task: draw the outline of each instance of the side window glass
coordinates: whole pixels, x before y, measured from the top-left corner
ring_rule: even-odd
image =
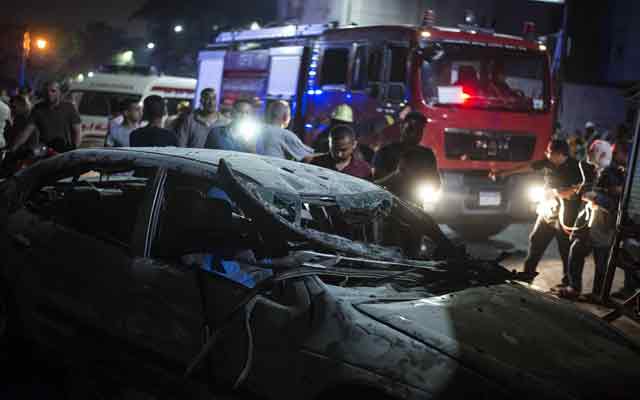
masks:
[[[367,47],[363,46],[359,46],[356,50],[353,67],[353,72],[351,86],[351,90],[364,90],[367,86]]]
[[[389,81],[392,82],[405,83],[407,78],[407,70],[408,52],[408,48],[404,47],[399,47],[395,46],[390,48],[390,74]]]
[[[94,166],[89,169],[77,170],[56,176],[44,183],[42,187],[33,193],[27,202],[27,209],[43,218],[52,220],[65,227],[123,247],[129,249],[132,242],[135,224],[142,209],[146,192],[152,184],[155,169],[133,169],[129,167],[101,169]]]
[[[349,59],[349,49],[345,48],[337,48],[333,49],[326,49],[324,53],[321,72],[321,82],[322,86],[327,85],[345,85],[347,76]]]
[[[253,224],[229,196],[221,185],[212,180],[170,172],[165,184],[155,231],[153,235],[151,250],[151,257],[164,259],[184,265],[193,265],[251,288],[257,282],[271,275],[271,270],[257,266],[258,262],[253,247],[256,242],[253,236]]]

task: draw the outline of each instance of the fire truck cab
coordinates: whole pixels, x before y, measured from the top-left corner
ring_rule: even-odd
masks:
[[[513,222],[530,219],[534,208],[529,195],[538,181],[532,176],[515,176],[495,183],[488,178],[489,171],[509,168],[519,164],[543,158],[546,146],[552,134],[553,106],[548,57],[544,45],[536,41],[500,34],[473,26],[460,28],[400,26],[376,26],[333,28],[318,25],[290,26],[258,30],[222,33],[210,47],[200,53],[198,89],[208,86],[216,88],[224,105],[239,97],[253,98],[262,106],[275,99],[290,100],[294,110],[293,129],[308,142],[317,125],[340,103],[352,106],[356,122],[388,115],[396,120],[400,110],[407,106],[424,114],[428,121],[421,143],[435,152],[444,184],[439,193],[416,187],[417,201],[440,222],[469,237],[487,237],[497,233]],[[395,125],[378,132],[360,135],[359,141],[376,149],[399,139],[399,128]]]

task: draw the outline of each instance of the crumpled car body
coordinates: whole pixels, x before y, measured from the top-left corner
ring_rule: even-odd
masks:
[[[228,151],[166,149],[102,149],[73,151],[36,164],[1,184],[0,207],[3,300],[14,309],[10,326],[44,347],[64,350],[64,354],[113,367],[128,378],[162,375],[168,385],[210,384],[214,387],[248,391],[269,399],[328,398],[350,394],[385,399],[531,398],[558,399],[634,398],[640,388],[640,349],[619,331],[568,303],[528,289],[495,262],[457,258],[453,261],[408,260],[402,253],[402,237],[420,231],[421,213],[371,183],[308,165]],[[219,270],[205,270],[195,261],[202,253],[219,260],[235,259],[251,275],[257,268],[270,270],[251,287],[239,284]],[[224,192],[229,200],[210,199],[211,188]],[[239,250],[252,257],[238,258]]]

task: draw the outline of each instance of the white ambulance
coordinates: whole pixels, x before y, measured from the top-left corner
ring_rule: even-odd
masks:
[[[95,73],[87,77],[81,82],[74,82],[70,87],[71,99],[77,107],[82,119],[82,130],[83,136],[81,147],[99,147],[103,146],[110,118],[117,113],[122,101],[131,98],[142,102],[148,95],[159,95],[166,99],[169,116],[176,114],[176,110],[179,103],[185,101],[192,102],[195,94],[196,79],[160,75],[150,70],[129,69],[121,72],[109,73]]]

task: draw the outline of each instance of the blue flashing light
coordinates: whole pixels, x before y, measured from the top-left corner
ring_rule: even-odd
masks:
[[[308,90],[307,94],[310,95],[314,95],[315,93],[315,91],[313,90]]]
[[[305,124],[305,128],[308,129],[312,129],[313,127],[313,125],[311,124]]]
[[[315,95],[319,95],[323,94],[323,91],[321,90],[315,90]]]
[[[346,98],[350,100],[352,99],[352,95],[350,93],[346,95]]]
[[[317,62],[314,62],[310,64],[310,68],[312,69],[316,69],[318,65]]]
[[[319,60],[319,56],[318,55],[314,55],[313,57],[312,55],[312,61],[317,61]]]
[[[314,76],[316,75],[316,71],[310,71],[309,74],[309,76]]]

